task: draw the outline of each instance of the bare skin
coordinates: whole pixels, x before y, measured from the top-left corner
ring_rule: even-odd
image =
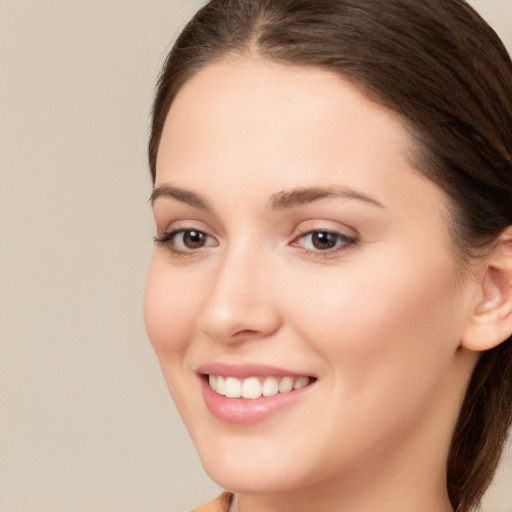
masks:
[[[414,169],[408,157],[411,140],[396,115],[367,99],[356,87],[325,71],[282,66],[253,58],[233,58],[208,66],[193,77],[179,93],[170,110],[159,149],[153,207],[158,238],[151,261],[145,299],[146,326],[173,397],[196,446],[207,473],[222,486],[238,493],[239,512],[414,512],[451,512],[445,486],[445,466],[452,429],[478,352],[465,348],[475,314],[485,298],[485,261],[462,276],[450,235],[447,201],[440,189]],[[266,365],[311,378],[300,399],[260,420],[241,424],[216,417],[205,403],[203,367],[214,364],[229,368]]]

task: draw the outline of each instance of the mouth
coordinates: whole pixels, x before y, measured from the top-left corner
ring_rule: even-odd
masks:
[[[302,376],[252,376],[245,378],[239,378],[232,376],[228,376],[209,374],[204,376],[211,390],[217,394],[229,398],[239,398],[252,400],[284,394],[288,394],[308,386],[316,380],[314,377]]]
[[[205,405],[212,415],[223,422],[244,425],[255,424],[264,421],[301,403],[308,403],[306,397],[311,395],[318,382],[318,378],[304,373],[294,373],[294,370],[259,364],[226,364],[218,362],[205,364],[196,370],[200,381]]]

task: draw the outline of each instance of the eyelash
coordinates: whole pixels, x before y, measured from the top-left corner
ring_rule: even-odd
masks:
[[[290,244],[293,247],[298,247],[302,249],[305,255],[317,257],[328,257],[350,248],[358,243],[357,237],[352,237],[331,229],[316,229],[305,231],[297,235]],[[206,247],[214,245],[215,244],[207,244],[195,249],[191,247],[187,250],[178,249],[173,242],[178,235],[184,235],[187,233],[196,233],[207,238],[214,239],[212,236],[205,232],[197,229],[185,229],[181,228],[168,231],[154,237],[154,243],[169,249],[174,256],[191,256],[197,253]],[[307,249],[299,245],[298,241],[307,237],[315,235],[326,234],[335,237],[335,246],[326,250],[318,249]]]
[[[328,229],[311,229],[298,234],[299,235],[289,244],[295,247],[300,247],[297,241],[302,240],[309,236],[317,235],[321,234],[325,235],[326,234],[334,237],[336,245],[332,248],[329,248],[325,250],[317,249],[307,249],[303,247],[304,253],[308,256],[321,257],[325,258],[331,256],[333,256],[342,251],[344,251],[357,244],[359,240],[355,237],[349,236],[334,230]]]
[[[154,237],[153,239],[156,244],[163,246],[169,249],[173,255],[178,256],[190,256],[200,251],[205,247],[207,247],[210,245],[206,245],[196,249],[190,249],[186,250],[178,249],[174,243],[173,243],[176,237],[181,234],[185,235],[187,233],[196,233],[208,238],[213,239],[213,238],[205,232],[198,229],[185,229],[181,228],[168,231]]]

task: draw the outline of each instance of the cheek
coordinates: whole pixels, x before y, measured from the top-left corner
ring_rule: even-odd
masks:
[[[166,354],[184,353],[192,335],[197,317],[199,293],[200,288],[194,286],[194,281],[185,273],[174,270],[158,255],[153,255],[148,273],[144,298],[144,318],[148,336],[161,363]],[[166,364],[170,361],[180,362],[172,357]]]
[[[332,405],[328,419],[319,409],[318,415],[325,425],[325,436],[332,440],[333,445],[344,447],[344,439],[354,439],[354,450],[366,450],[368,444],[375,448],[399,440],[417,429],[425,417],[442,408],[451,385],[453,357],[457,349],[459,324],[453,314],[453,298],[454,288],[450,274],[443,262],[437,265],[433,262],[430,268],[434,273],[422,272],[414,265],[401,265],[398,273],[393,271],[397,260],[388,268],[383,257],[374,272],[370,264],[360,271],[353,266],[333,270],[333,276],[317,276],[302,283],[308,294],[289,289],[288,298],[294,297],[293,313],[289,310],[288,317],[294,319],[294,332],[306,341],[323,363],[321,373],[332,404],[343,404],[342,408]]]
[[[454,313],[454,286],[451,259],[416,257],[397,265],[397,255],[381,253],[378,261],[338,268],[329,268],[305,283],[303,274],[302,285],[307,294],[291,289],[288,295],[293,298],[295,326],[329,365],[334,378],[347,393],[359,392],[376,385],[409,386],[414,381],[420,388],[430,385],[433,377],[446,369],[458,346],[460,334],[460,324]]]
[[[192,378],[188,362],[191,342],[194,336],[202,289],[198,279],[172,267],[163,255],[155,252],[151,261],[148,273],[144,298],[144,317],[147,333],[160,364],[168,388],[175,404],[186,423],[189,416],[191,403],[195,403],[193,410],[199,405],[190,398],[190,389],[197,384]]]

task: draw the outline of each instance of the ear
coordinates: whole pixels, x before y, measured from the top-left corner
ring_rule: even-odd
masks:
[[[512,335],[512,226],[508,227],[502,234],[491,254],[482,262],[483,268],[478,281],[479,291],[479,299],[463,335],[462,346],[467,349],[474,351],[484,351],[495,347],[504,341]]]

